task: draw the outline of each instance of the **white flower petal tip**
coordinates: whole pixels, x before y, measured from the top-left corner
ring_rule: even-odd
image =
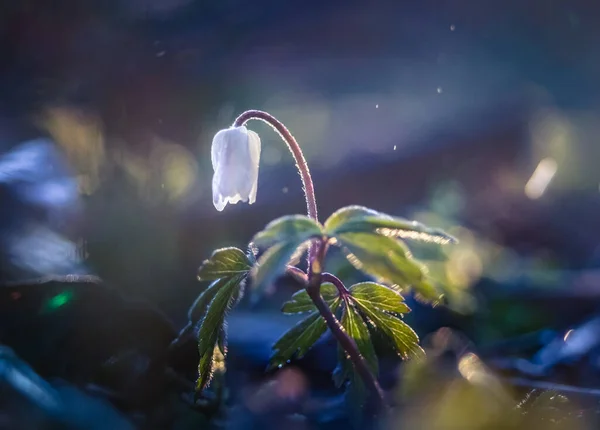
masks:
[[[213,204],[218,211],[223,211],[228,203],[235,204],[241,201],[253,204],[256,200],[261,143],[258,134],[248,130],[244,125],[219,131],[213,139],[211,150],[211,157],[214,174],[212,183],[213,199]]]

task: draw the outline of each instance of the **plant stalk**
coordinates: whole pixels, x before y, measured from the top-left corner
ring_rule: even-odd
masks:
[[[321,295],[320,290],[324,275],[328,282],[332,282],[340,289],[340,296],[345,289],[344,298],[348,293],[343,284],[338,278],[330,274],[323,274],[324,262],[328,244],[324,241],[314,241],[308,251],[308,282],[305,287],[307,292],[330,330],[337,341],[347,354],[365,384],[375,395],[381,404],[385,406],[384,394],[375,377],[370,371],[364,358],[360,353],[355,342],[345,331]],[[251,120],[260,120],[272,127],[281,137],[287,145],[295,160],[297,168],[302,180],[307,208],[307,215],[318,222],[318,217],[315,193],[311,175],[306,160],[300,147],[296,140],[284,124],[267,112],[256,110],[250,110],[244,112],[235,119],[233,127],[241,127]]]
[[[281,137],[287,145],[295,160],[297,168],[300,174],[302,180],[304,193],[306,198],[307,212],[308,216],[318,222],[318,215],[314,187],[309,169],[306,160],[300,147],[295,138],[283,123],[267,112],[256,110],[249,110],[238,116],[233,125],[235,127],[239,127],[244,125],[250,120],[259,120],[264,122],[273,128]]]
[[[346,287],[341,280],[331,273],[326,272],[322,274],[322,282],[328,282],[334,285],[337,289],[341,297],[346,298],[350,293],[348,289]]]
[[[344,350],[353,364],[355,369],[362,379],[368,389],[374,394],[381,406],[386,407],[384,394],[376,378],[370,370],[364,358],[360,352],[355,342],[346,332],[323,298],[320,293],[320,287],[323,281],[323,275],[320,271],[314,270],[310,270],[308,276],[308,284],[306,287],[306,291],[325,321],[329,329],[337,341]],[[316,261],[312,268],[323,268],[323,264],[326,251],[327,244],[323,242],[319,244],[315,257]],[[346,300],[348,292],[342,282],[336,277],[327,273],[328,282],[334,283],[340,292],[340,296]],[[340,286],[345,290],[344,294],[339,290]]]

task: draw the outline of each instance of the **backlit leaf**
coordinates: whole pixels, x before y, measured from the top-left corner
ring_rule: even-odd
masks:
[[[350,287],[351,297],[354,302],[362,305],[375,307],[381,310],[402,314],[410,312],[410,308],[404,303],[404,298],[397,292],[383,285],[372,282],[362,282],[354,285]]]
[[[212,375],[215,350],[220,337],[223,333],[225,317],[230,308],[235,294],[244,278],[243,274],[229,278],[226,282],[224,282],[215,294],[208,307],[199,327],[198,340],[198,350],[200,358],[198,368],[198,377],[196,387],[198,391],[204,388],[210,383]],[[225,348],[223,338],[219,346],[223,351]]]
[[[369,368],[374,375],[378,375],[378,361],[370,336],[366,323],[356,309],[352,306],[346,306],[344,310],[341,322],[342,325],[347,334],[354,340],[360,353],[365,359]]]
[[[269,223],[264,230],[255,235],[252,241],[257,247],[267,247],[282,242],[288,242],[301,243],[315,237],[319,237],[323,235],[322,228],[317,222],[306,216],[302,215],[291,215],[279,218]]]
[[[214,251],[210,258],[204,261],[200,267],[198,273],[198,279],[201,281],[209,281],[232,276],[247,274],[251,267],[251,263],[246,255],[242,250],[232,247],[224,248]]]
[[[307,244],[303,243],[289,242],[282,242],[273,246],[263,253],[263,255],[258,259],[258,263],[254,266],[251,272],[252,282],[252,288],[255,298],[260,296],[264,290],[270,286],[278,277],[284,274],[288,265],[298,252],[299,248],[306,248]]]
[[[346,380],[346,402],[354,421],[359,424],[362,414],[362,409],[365,404],[367,396],[367,391],[362,379],[354,367],[351,361],[341,347],[338,344],[338,364],[333,373],[334,384],[339,388]],[[368,328],[365,322],[357,309],[350,305],[345,307],[340,321],[345,331],[355,342],[359,351],[364,358],[370,370],[376,378],[378,374],[378,361]]]
[[[205,314],[206,310],[216,294],[223,286],[229,282],[230,278],[221,278],[211,283],[197,298],[190,308],[188,312],[188,316],[189,320],[192,324],[195,324],[201,320]]]
[[[282,308],[282,312],[289,314],[300,313],[317,310],[306,290],[301,290],[292,295],[291,300],[285,303]],[[330,307],[335,299],[339,297],[337,289],[332,283],[325,283],[321,285],[320,291],[323,298]]]
[[[419,345],[419,339],[414,330],[400,319],[392,315],[386,313],[374,307],[362,305],[357,303],[361,313],[369,319],[373,327],[383,333],[391,342],[398,354],[404,358],[415,357],[420,357],[425,353]]]
[[[373,233],[380,234],[384,236],[444,244],[449,243],[455,243],[456,239],[442,231],[438,229],[433,229],[415,221],[411,221],[398,217],[394,217],[360,206],[349,206],[336,211],[325,223],[325,230],[328,235],[332,236],[336,236],[343,233]]]
[[[313,312],[289,330],[277,341],[273,347],[274,352],[269,364],[270,369],[285,365],[290,359],[303,357],[308,351],[320,338],[326,332],[326,323],[318,312]],[[339,298],[333,302],[331,307],[332,313],[336,311],[339,305]]]
[[[433,286],[426,278],[422,267],[414,261],[408,249],[399,241],[393,238],[367,233],[344,233],[337,236],[337,243],[342,246],[348,260],[358,269],[372,276],[378,281],[392,286],[397,285],[401,287],[412,287],[425,298],[435,301],[439,300],[440,294],[432,292]]]

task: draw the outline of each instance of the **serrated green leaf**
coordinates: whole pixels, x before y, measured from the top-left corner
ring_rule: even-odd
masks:
[[[325,232],[331,236],[336,236],[343,233],[374,233],[389,237],[408,239],[443,244],[456,242],[455,238],[440,230],[431,228],[415,221],[411,221],[398,217],[394,217],[360,206],[350,206],[341,209],[332,214],[325,223]]]
[[[362,413],[367,397],[367,390],[362,379],[346,356],[342,348],[338,346],[338,364],[333,372],[332,378],[336,387],[339,388],[347,381],[345,388],[345,401],[348,412],[353,418],[353,428],[361,428],[361,423]]]
[[[212,354],[207,354],[200,358],[199,368],[210,366],[210,373],[208,381],[202,386],[202,381],[199,377],[196,382],[196,391],[199,392],[203,390],[212,381],[214,377],[219,374],[223,374],[225,370],[225,361],[224,363],[225,354],[223,353],[219,344],[218,344],[213,347]]]
[[[422,267],[414,261],[408,249],[400,242],[393,238],[367,233],[344,233],[337,236],[337,242],[344,249],[347,259],[358,269],[376,278],[379,282],[404,287],[412,287],[425,298],[430,298],[435,301],[439,299],[440,294],[433,295],[432,290],[433,286],[426,278]]]
[[[227,277],[240,275],[248,273],[251,267],[251,263],[245,253],[241,249],[231,247],[215,250],[209,259],[204,261],[200,267],[198,273],[198,279],[201,281],[209,281]]]
[[[279,218],[269,223],[264,230],[255,235],[252,241],[257,247],[267,247],[282,242],[287,242],[302,243],[312,238],[322,236],[323,234],[321,225],[309,217],[302,215],[292,215]]]
[[[307,244],[303,243],[287,242],[283,242],[275,245],[265,251],[251,271],[252,283],[252,289],[255,296],[258,296],[280,276],[285,273],[287,265],[292,261],[297,254],[299,249],[306,249]]]
[[[252,270],[253,288],[255,297],[271,284],[276,278],[284,273],[287,265],[299,258],[310,245],[311,240],[323,236],[321,224],[308,217],[300,215],[280,217],[268,224],[265,229],[253,237],[253,243],[258,246],[268,247]]]
[[[291,314],[302,313],[317,310],[306,290],[301,290],[292,295],[291,300],[285,303],[282,308],[282,313]],[[337,288],[332,283],[325,283],[321,285],[320,292],[323,298],[330,307],[335,299],[339,297]]]
[[[196,386],[195,388],[197,392],[201,391],[209,385],[212,378],[213,374],[212,370],[214,361],[214,353],[216,348],[213,349],[210,354],[206,353],[200,356],[198,367],[198,377],[196,381]]]
[[[404,358],[415,357],[420,357],[425,353],[419,345],[419,340],[418,336],[411,327],[398,318],[373,307],[357,304],[362,314],[369,318],[374,329],[378,330],[388,337],[398,354]]]
[[[346,355],[342,347],[338,344],[337,352],[337,356],[338,362],[333,372],[332,377],[334,384],[336,388],[340,388],[346,380],[347,380],[352,369],[352,367],[349,361],[346,357]]]
[[[336,387],[339,388],[347,381],[345,388],[345,399],[349,414],[353,416],[353,428],[360,428],[360,421],[367,396],[367,391],[363,381],[359,374],[355,370],[349,359],[346,358],[345,353],[342,348],[338,346],[338,364],[333,372],[332,378]]]
[[[332,233],[338,230],[343,225],[356,219],[359,219],[366,216],[377,216],[380,212],[358,205],[353,205],[345,207],[339,209],[335,212],[325,221],[324,226],[325,232]]]
[[[326,330],[326,323],[318,312],[313,312],[285,333],[282,336],[273,346],[273,354],[270,360],[269,370],[283,365],[293,358],[302,358],[308,351],[320,338]],[[339,298],[332,303],[331,309],[333,313],[336,311],[339,305]]]
[[[221,354],[226,357],[227,351],[227,344],[228,340],[227,327],[227,323],[228,322],[224,321],[218,336],[217,341],[217,345],[219,349]]]
[[[217,345],[219,336],[222,336],[225,318],[226,314],[230,308],[234,296],[244,277],[243,275],[239,275],[230,278],[219,288],[210,303],[199,327],[198,340],[198,350],[200,358],[198,368],[198,377],[196,387],[200,390],[206,387],[210,382],[212,376],[214,355]]]
[[[371,372],[377,377],[379,370],[378,361],[368,328],[364,320],[357,310],[352,306],[346,306],[340,321],[345,331],[355,342],[359,351],[364,358]],[[366,399],[366,388],[361,378],[356,371],[352,363],[346,355],[342,348],[338,346],[338,364],[333,374],[334,384],[339,388],[347,379],[346,394],[347,402],[352,411],[358,414],[354,418],[359,418],[361,411]]]
[[[204,317],[206,310],[216,294],[229,280],[229,278],[221,278],[211,283],[197,298],[190,308],[188,312],[188,318],[190,322],[193,326],[198,322]]]
[[[353,428],[361,428],[361,424],[363,416],[362,412],[366,402],[367,396],[367,390],[362,379],[356,371],[352,370],[349,375],[349,382],[346,389],[347,406],[352,417],[354,425]]]
[[[345,331],[355,342],[360,353],[364,358],[369,368],[374,375],[378,375],[378,361],[370,336],[366,323],[356,309],[352,306],[346,306],[343,313],[341,321],[340,321]]]
[[[382,310],[402,314],[410,312],[410,308],[404,303],[404,298],[397,292],[383,285],[372,282],[362,282],[354,285],[350,287],[351,299],[356,303],[365,306],[372,306]]]
[[[417,300],[425,303],[436,304],[440,303],[443,297],[443,296],[437,287],[433,283],[430,279],[424,278],[421,282],[413,286],[415,297]]]

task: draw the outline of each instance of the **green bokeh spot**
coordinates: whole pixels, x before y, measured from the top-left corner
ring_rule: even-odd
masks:
[[[72,291],[64,291],[50,298],[47,303],[46,308],[51,311],[62,307],[67,304],[72,300],[73,296]]]

